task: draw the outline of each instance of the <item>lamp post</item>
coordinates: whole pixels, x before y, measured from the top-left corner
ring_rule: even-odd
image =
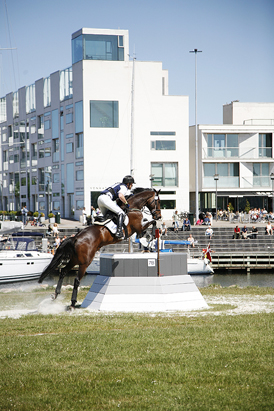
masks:
[[[270,175],[270,178],[272,182],[272,212],[274,212],[274,200],[273,185],[274,178],[274,174],[273,171]]]
[[[216,223],[217,221],[217,183],[219,179],[219,174],[216,174],[213,176],[215,181],[216,181]]]
[[[197,50],[199,49],[195,49],[191,51],[188,52],[193,53],[195,53],[195,207],[196,221],[198,221],[199,217],[199,209],[198,190],[199,190],[198,185],[198,144],[197,123],[197,53],[201,53],[202,51]]]

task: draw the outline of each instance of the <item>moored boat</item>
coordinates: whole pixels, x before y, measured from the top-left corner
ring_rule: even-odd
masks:
[[[40,275],[45,267],[49,264],[53,256],[52,254],[38,251],[33,238],[25,237],[12,237],[2,241],[0,244],[0,284],[19,281],[25,281],[31,279],[37,279]]]

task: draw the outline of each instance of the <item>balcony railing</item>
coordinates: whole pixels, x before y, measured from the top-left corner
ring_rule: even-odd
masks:
[[[221,188],[235,188],[239,187],[239,177],[221,176],[219,176],[219,179],[217,185],[218,189]],[[216,183],[213,177],[214,176],[210,177],[204,177],[203,182],[203,188],[216,188]]]
[[[220,176],[217,184],[217,188],[220,189],[232,188],[253,189],[266,188],[272,190],[272,182],[270,176],[261,176],[241,177],[241,179],[238,177],[224,176]],[[216,189],[216,183],[213,176],[211,177],[203,177],[203,188]]]
[[[225,147],[221,148],[211,147],[204,148],[203,153],[203,159],[212,158],[227,158],[249,159],[264,158],[272,158],[272,147],[243,147]]]

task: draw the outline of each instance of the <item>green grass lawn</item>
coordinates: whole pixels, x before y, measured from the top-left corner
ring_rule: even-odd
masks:
[[[161,315],[121,314],[107,315],[103,314],[79,315],[79,310],[72,314],[50,315],[29,315],[16,319],[0,319],[0,374],[0,410],[7,410],[134,410],[257,410],[274,410],[274,386],[273,363],[274,335],[273,331],[274,313],[230,316],[225,314],[225,307],[222,315],[202,315],[188,317],[177,314]],[[215,289],[211,287],[200,291],[204,294],[249,293],[274,294],[273,290],[255,289]],[[66,294],[69,301],[71,292]]]

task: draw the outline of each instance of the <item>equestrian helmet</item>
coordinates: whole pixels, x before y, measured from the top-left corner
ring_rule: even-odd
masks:
[[[126,185],[129,184],[135,184],[134,178],[130,175],[126,175],[123,179],[122,183]]]

